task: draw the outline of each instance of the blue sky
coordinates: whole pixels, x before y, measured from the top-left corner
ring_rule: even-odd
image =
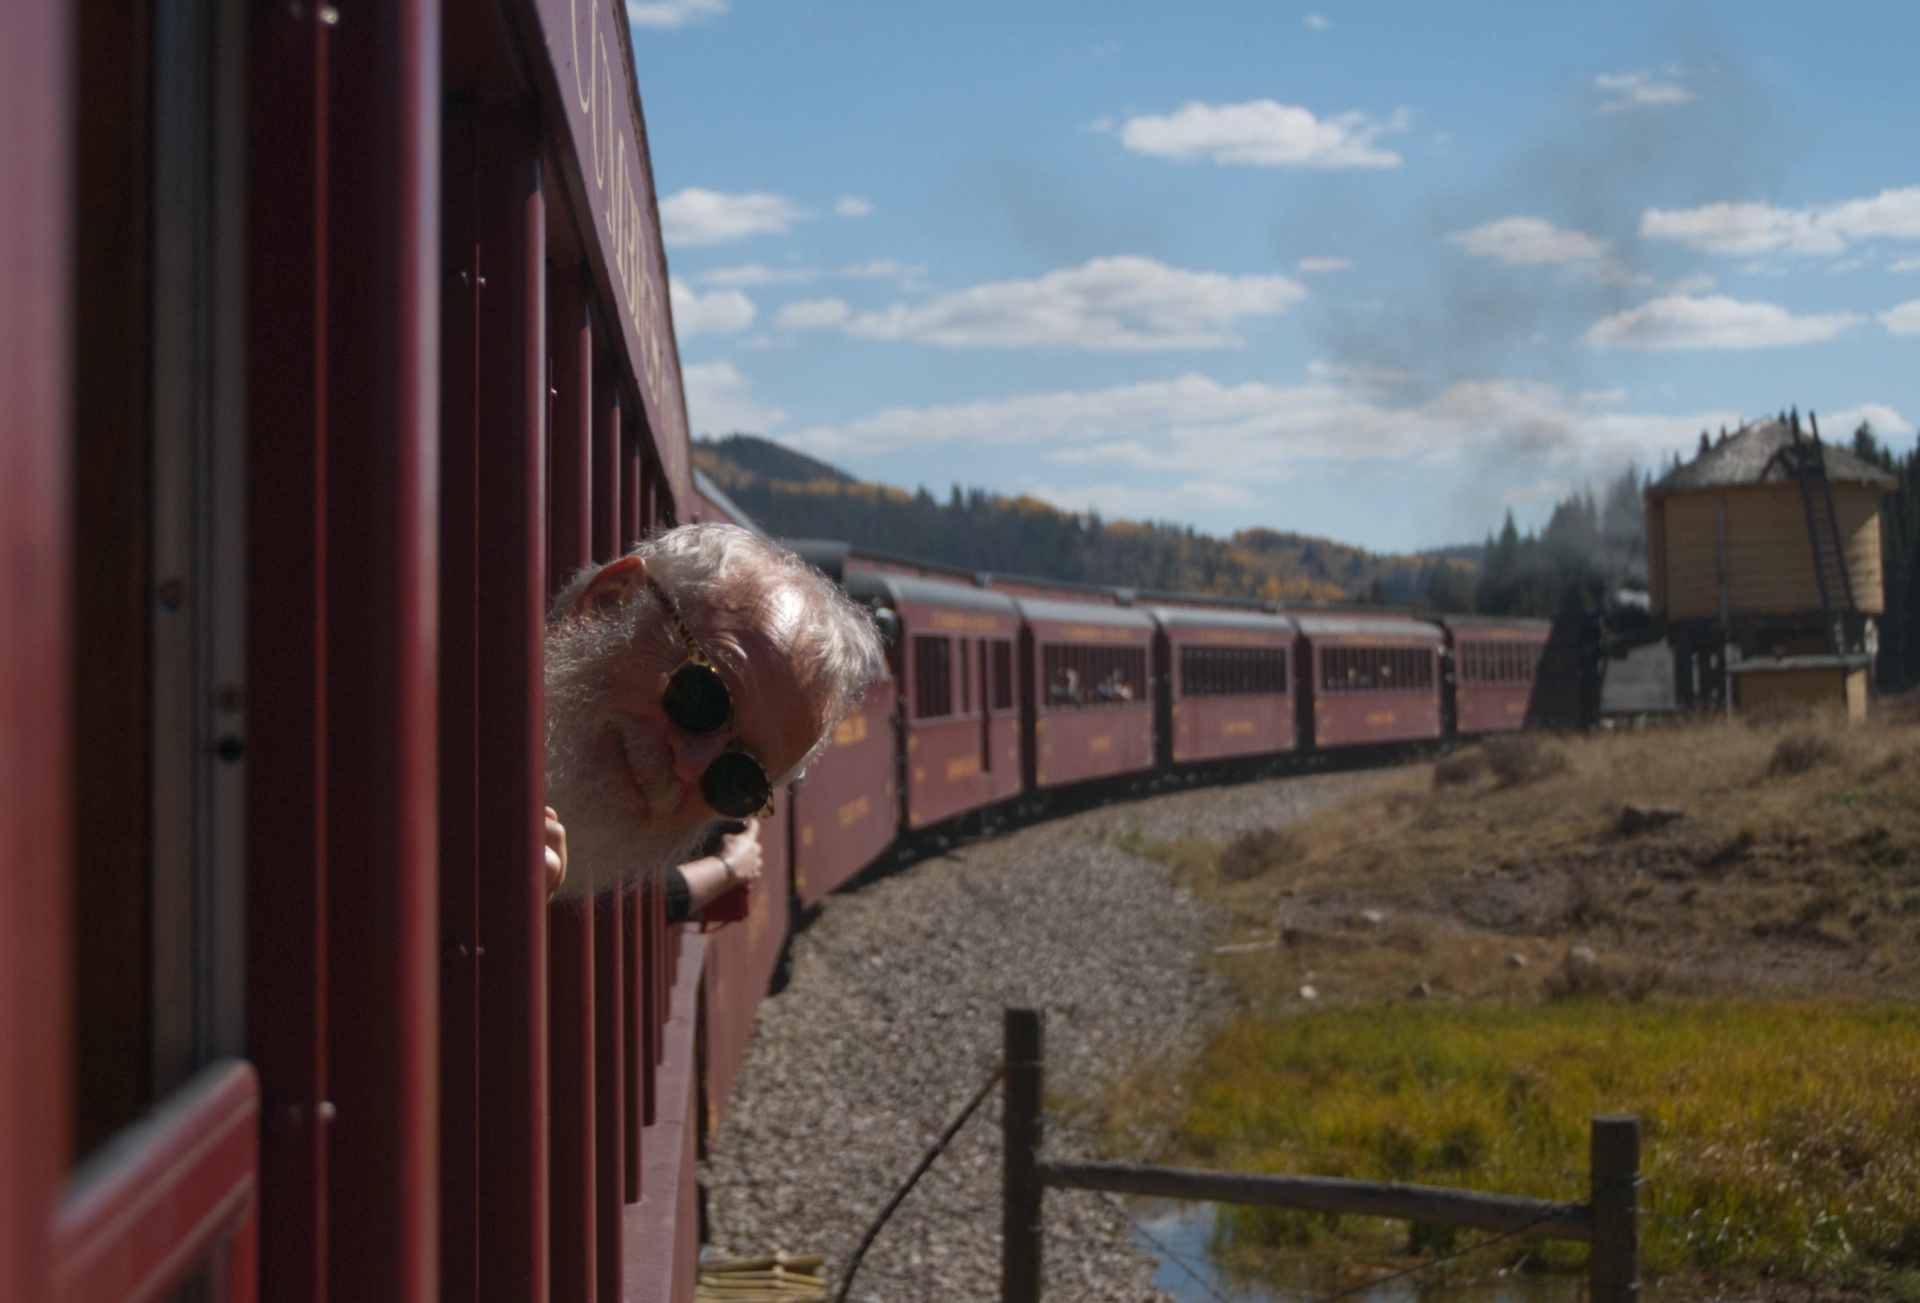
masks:
[[[1700,431],[1798,405],[1839,435],[1865,417],[1905,450],[1920,409],[1920,107],[1911,55],[1920,48],[1920,5],[1269,3],[844,3],[833,0],[632,0],[637,65],[661,204],[693,430],[762,434],[882,482],[1032,493],[1070,509],[1179,521],[1217,532],[1264,524],[1392,550],[1478,539],[1510,508],[1533,524],[1570,488],[1693,446]]]

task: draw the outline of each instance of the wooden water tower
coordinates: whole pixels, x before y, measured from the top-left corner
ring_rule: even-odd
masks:
[[[1897,481],[1881,469],[1820,439],[1816,423],[1803,430],[1798,413],[1743,426],[1646,490],[1650,593],[1653,615],[1666,621],[1674,651],[1678,694],[1683,701],[1727,701],[1728,667],[1732,667],[1734,703],[1750,706],[1773,699],[1843,701],[1852,713],[1863,713],[1876,637],[1874,621],[1884,610],[1879,502]]]

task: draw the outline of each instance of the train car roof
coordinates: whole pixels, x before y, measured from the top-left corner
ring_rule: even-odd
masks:
[[[1441,624],[1451,631],[1489,631],[1501,629],[1519,633],[1546,635],[1552,630],[1552,620],[1529,617],[1510,617],[1463,615],[1445,615],[1436,617]]]
[[[1146,611],[1134,608],[1026,597],[1013,599],[1023,617],[1030,621],[1071,622],[1113,625],[1151,629],[1154,623]]]
[[[1297,633],[1298,627],[1291,617],[1254,611],[1209,609],[1194,607],[1166,607],[1157,605],[1146,608],[1156,621],[1166,628],[1185,628],[1202,627],[1252,629],[1264,631]]]
[[[1019,614],[1015,600],[1003,593],[957,583],[870,571],[856,571],[844,577],[843,586],[852,597],[869,600],[880,596],[896,605],[903,602],[987,611],[1012,616]]]
[[[1308,636],[1421,638],[1437,643],[1443,641],[1444,633],[1439,625],[1410,617],[1339,615],[1296,613],[1291,617],[1302,633]]]
[[[921,572],[909,578],[938,577],[948,582],[979,585],[979,576],[959,568],[855,546],[845,541],[827,539],[783,538],[778,541],[834,580],[842,581],[848,573],[868,573],[869,567],[859,566],[848,569],[848,558],[857,557],[882,567],[897,567],[899,570],[877,570],[881,573]]]

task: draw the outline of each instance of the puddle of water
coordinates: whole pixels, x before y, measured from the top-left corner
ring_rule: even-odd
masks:
[[[1160,1261],[1153,1284],[1182,1303],[1309,1303],[1352,1287],[1353,1282],[1328,1271],[1303,1267],[1297,1275],[1284,1280],[1240,1281],[1220,1272],[1209,1251],[1215,1216],[1214,1204],[1174,1204],[1155,1207],[1136,1219],[1136,1242]],[[1573,1303],[1584,1296],[1583,1280],[1564,1276],[1516,1276],[1493,1281],[1433,1282],[1416,1275],[1370,1285],[1344,1297],[1352,1303]]]

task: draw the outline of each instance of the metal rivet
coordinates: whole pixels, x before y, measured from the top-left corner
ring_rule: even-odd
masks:
[[[239,760],[244,753],[244,743],[238,738],[229,736],[219,739],[215,748],[217,754],[221,760],[232,763]]]
[[[335,1105],[330,1101],[321,1101],[318,1106],[317,1113],[321,1123],[330,1123],[335,1120],[337,1112]]]
[[[324,5],[319,10],[317,15],[321,24],[328,27],[332,27],[338,24],[340,16],[338,9],[331,5]]]

